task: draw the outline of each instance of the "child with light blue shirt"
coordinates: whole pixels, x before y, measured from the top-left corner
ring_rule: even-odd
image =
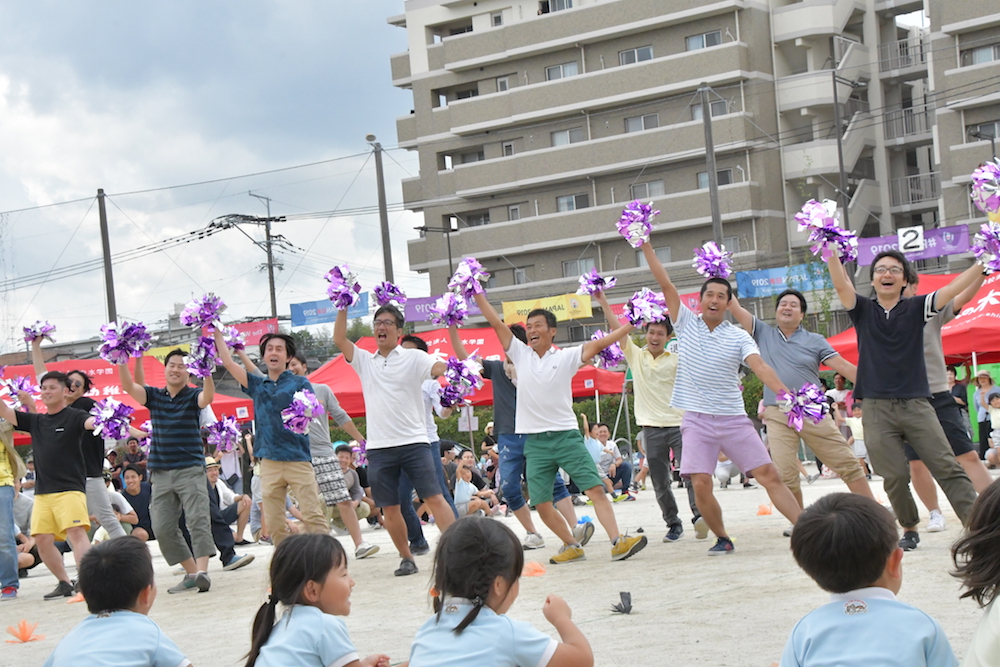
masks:
[[[62,639],[46,661],[43,667],[57,667],[81,665],[99,665],[111,667],[186,667],[192,664],[180,650],[147,615],[156,597],[153,567],[149,551],[143,542],[131,535],[102,542],[91,547],[81,560],[79,571],[79,586],[91,614]]]
[[[435,615],[422,626],[412,644],[408,667],[464,667],[468,665],[555,667],[594,667],[593,655],[588,641],[571,619],[571,610],[562,598],[550,594],[543,607],[543,614],[556,629],[562,641],[558,642],[526,622],[516,621],[505,615],[519,594],[519,579],[524,563],[521,543],[512,531],[503,524],[484,517],[470,516],[456,521],[442,536],[435,555],[433,590]]]
[[[347,572],[347,556],[341,544],[329,534],[301,534],[288,537],[275,548],[270,565],[271,594],[256,614],[252,629],[252,644],[245,667],[389,667],[389,656],[378,654],[361,659],[349,636],[345,622],[337,617],[350,615],[350,597],[354,582]],[[276,620],[276,609],[279,602],[287,609],[281,618]]]
[[[835,493],[823,497],[800,514],[791,539],[792,552],[799,566],[825,590],[831,593],[831,601],[807,615],[796,624],[787,642],[780,667],[814,667],[832,665],[881,665],[952,667],[959,665],[940,625],[927,614],[896,599],[901,584],[903,551],[898,545],[898,533],[893,515],[875,501],[857,494]]]

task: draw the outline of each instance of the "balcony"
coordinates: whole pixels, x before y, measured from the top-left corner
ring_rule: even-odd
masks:
[[[889,18],[903,14],[911,13],[923,9],[923,0],[876,0],[875,6],[875,10],[885,18]]]
[[[850,41],[834,70],[827,69],[817,70],[781,78],[777,84],[779,111],[784,112],[815,106],[833,104],[833,86],[832,71],[846,79],[855,79],[868,71],[869,51],[865,45]],[[839,82],[838,97],[842,100],[848,99],[852,92],[852,87],[845,83]]]
[[[399,87],[409,87],[411,78],[409,52],[404,52],[390,56],[390,61],[392,81],[393,85]]]
[[[405,116],[401,116],[396,118],[397,142],[400,146],[406,146],[415,144],[417,137],[417,130],[416,115],[412,113]]]
[[[894,209],[899,208],[910,210],[914,208],[929,208],[936,206],[940,193],[940,172],[926,173],[890,180],[890,204]]]
[[[795,179],[823,174],[839,173],[840,169],[836,138],[835,134],[830,138],[790,145],[782,148],[785,179]],[[875,145],[874,129],[871,122],[871,116],[865,111],[857,111],[853,115],[842,137],[842,142],[845,171],[851,172],[865,147]]]
[[[911,80],[925,77],[927,72],[927,52],[929,48],[929,42],[925,35],[882,44],[878,48],[880,74],[882,78],[897,81]]]
[[[915,142],[930,143],[932,136],[933,119],[931,113],[931,109],[926,105],[887,111],[884,116],[884,128],[886,140],[893,140],[897,144]]]
[[[831,35],[841,33],[855,10],[856,0],[808,0],[772,9],[773,18],[772,28],[774,42],[778,43],[804,37]]]

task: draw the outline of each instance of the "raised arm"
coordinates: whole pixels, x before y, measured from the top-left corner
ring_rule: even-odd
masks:
[[[789,390],[778,377],[774,369],[764,362],[762,358],[759,354],[752,354],[746,358],[745,362],[750,368],[765,385],[777,394]]]
[[[742,307],[737,298],[734,295],[729,302],[728,309],[747,333],[753,334],[754,324],[754,318],[753,314]]]
[[[854,384],[856,381],[857,367],[839,354],[823,360],[823,363],[849,380]]]
[[[598,291],[593,294],[593,298],[597,301],[600,306],[608,325],[609,330],[613,331],[619,328],[621,324],[620,320],[611,307],[603,291]]]
[[[983,278],[982,267],[978,264],[973,264],[946,286],[938,290],[935,295],[935,307],[938,311],[943,308],[951,301],[956,298],[967,289],[974,285],[978,279],[980,286]]]
[[[831,257],[827,260],[828,269],[832,282],[843,307],[848,311],[853,310],[856,304],[857,294],[852,281],[848,275],[846,270],[840,260],[839,255],[832,253]]]
[[[980,271],[975,280],[956,297],[953,302],[954,314],[958,314],[965,305],[971,301],[982,286],[985,277]]]
[[[244,349],[237,350],[237,355],[247,373],[252,375],[256,375],[260,377],[264,377],[264,374],[251,359]]]
[[[476,303],[487,320],[496,332],[504,350],[509,349],[513,335],[510,329],[490,303],[486,297],[485,293],[477,293],[475,296]]]
[[[582,420],[582,429],[584,437],[590,437],[590,427],[587,415],[584,413],[579,413]]]
[[[342,353],[349,364],[353,359],[355,349],[352,341],[348,338],[347,333],[348,326],[347,319],[347,310],[339,310],[335,322],[333,335],[334,343]]]
[[[15,411],[4,401],[0,399],[0,417],[14,425],[17,423]]]
[[[36,377],[36,381],[40,383],[41,378],[48,371],[44,362],[44,356],[41,350],[42,338],[37,338],[31,342],[31,354],[33,367]]]
[[[128,363],[118,365],[119,378],[122,390],[134,399],[141,405],[145,405],[147,400],[147,395],[144,386],[136,383],[129,368]],[[137,373],[144,359],[140,358],[136,360]]]
[[[227,345],[225,343],[222,333],[217,327],[214,332],[214,338],[217,350],[218,356],[222,359],[223,365],[226,369],[242,387],[248,387],[248,375],[246,370],[234,360]],[[214,382],[212,385],[212,396],[214,396]],[[207,381],[205,389],[207,392],[208,386]]]
[[[624,339],[634,328],[631,324],[626,324],[613,331],[608,335],[600,339],[587,341],[582,347],[581,362],[585,363],[602,351],[611,345]]]
[[[203,409],[211,404],[214,398],[215,390],[214,380],[211,374],[204,378],[202,391],[199,396],[198,403],[199,407]]]
[[[642,247],[642,251],[652,274],[661,288],[671,318],[676,320],[680,311],[680,305],[681,305],[679,293],[671,281],[667,272],[660,261],[650,243],[644,243]]]
[[[448,329],[449,340],[455,353],[456,358],[460,360],[464,360],[468,358],[469,355],[464,345],[461,340],[457,326],[451,324]]]

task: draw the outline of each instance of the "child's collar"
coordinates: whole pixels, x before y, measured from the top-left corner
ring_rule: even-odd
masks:
[[[843,593],[831,593],[831,602],[846,602],[857,599],[863,599],[870,600],[874,599],[893,600],[897,599],[891,590],[877,586],[856,589]]]

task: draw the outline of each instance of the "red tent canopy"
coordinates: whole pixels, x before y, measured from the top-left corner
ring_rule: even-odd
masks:
[[[149,418],[149,409],[139,405],[129,396],[121,390],[117,368],[102,359],[89,359],[54,362],[46,364],[48,370],[66,373],[73,370],[83,371],[89,376],[93,385],[87,396],[99,400],[110,397],[129,405],[135,409],[132,418],[133,425],[137,427]],[[216,393],[212,405],[213,410],[218,418],[224,415],[236,417],[240,421],[246,421],[253,418],[253,404],[250,398],[237,398]],[[145,385],[160,387],[166,386],[164,366],[151,356],[146,356],[141,359],[145,373]],[[33,367],[29,365],[6,366],[2,373],[4,378],[27,376],[37,383]],[[20,432],[15,432],[15,444],[20,445],[28,444],[30,440],[29,436]],[[38,409],[44,412],[45,406],[38,401]]]
[[[354,417],[365,416],[365,407],[359,377],[340,354],[322,366],[308,376],[309,381],[328,385],[337,397],[338,401],[347,413]],[[577,373],[573,380],[573,397],[591,397],[596,392],[603,394],[620,394],[624,380],[624,373],[608,371],[585,365]],[[461,340],[469,353],[478,352],[484,359],[503,359],[504,352],[494,330],[487,328],[460,329]],[[443,360],[455,353],[448,339],[447,329],[437,329],[417,334],[428,343],[429,353]],[[486,379],[483,387],[470,398],[473,405],[493,405],[492,383]],[[373,337],[363,337],[354,344],[366,350],[373,351],[378,348]]]

